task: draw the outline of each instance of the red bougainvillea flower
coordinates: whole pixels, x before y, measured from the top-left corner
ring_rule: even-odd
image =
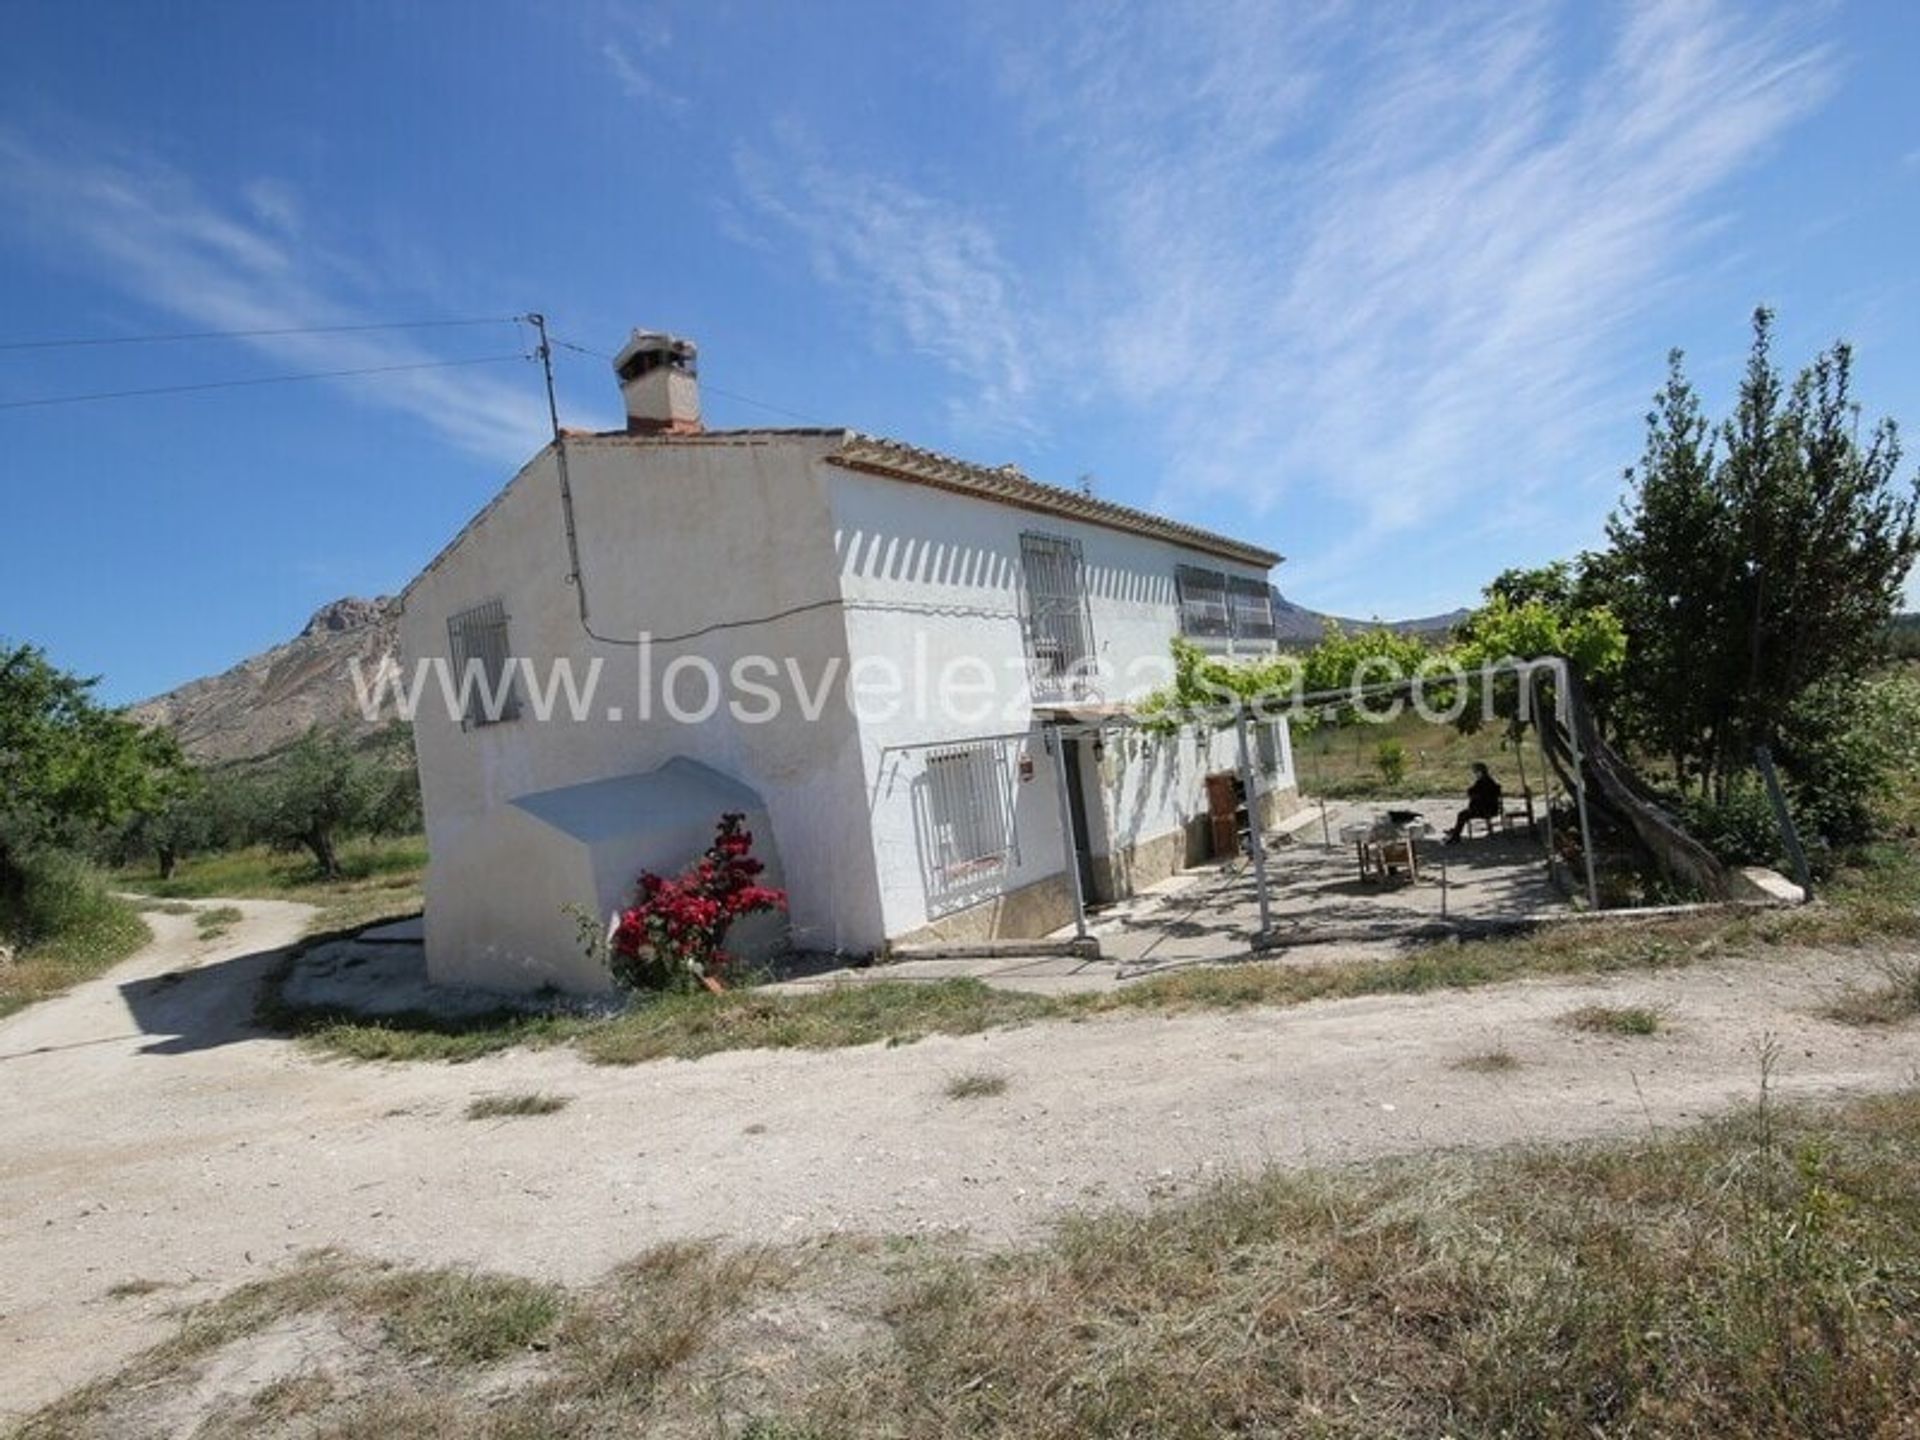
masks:
[[[744,814],[732,813],[721,816],[713,843],[700,859],[675,878],[644,872],[639,876],[632,905],[617,917],[608,937],[614,975],[621,983],[640,988],[688,988],[734,962],[719,944],[732,921],[747,914],[785,910],[787,901],[784,891],[756,883],[765,866],[751,854],[752,834],[743,828]]]

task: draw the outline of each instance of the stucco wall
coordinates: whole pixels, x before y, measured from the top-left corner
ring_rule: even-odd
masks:
[[[583,689],[591,660],[602,663],[585,723],[568,719],[564,702],[543,722],[523,693],[520,719],[465,730],[436,700],[415,718],[415,735],[428,833],[427,940],[430,966],[481,983],[523,984],[523,976],[501,964],[473,964],[508,929],[571,954],[575,929],[525,867],[480,842],[481,821],[506,801],[534,791],[651,769],[676,755],[689,755],[748,785],[763,798],[781,843],[796,944],[869,949],[881,935],[876,881],[866,836],[866,796],[854,725],[844,706],[826,706],[815,723],[752,723],[733,714],[732,701],[753,698],[730,691],[710,718],[675,720],[659,687],[676,657],[700,654],[727,676],[741,656],[768,652],[812,671],[846,656],[846,636],[837,608],[813,608],[774,621],[647,647],[595,642],[583,634],[572,587],[555,463],[550,449],[533,461],[457,545],[419,578],[406,596],[401,629],[404,660],[448,657],[447,617],[472,605],[499,598],[508,610],[511,651],[539,665],[569,655]],[[672,637],[722,621],[766,616],[832,598],[835,561],[822,480],[813,462],[824,441],[784,436],[760,442],[665,443],[614,438],[569,440],[568,455],[581,557],[596,633],[607,638]],[[683,673],[680,709],[697,715],[705,687]]]
[[[911,790],[928,748],[976,737],[1031,733],[1023,748],[1033,761],[1033,779],[1014,788],[1019,854],[999,882],[1002,893],[1021,892],[1063,872],[1065,854],[1051,763],[1034,722],[1022,614],[1020,536],[1030,531],[1079,540],[1086,571],[1093,642],[1110,702],[1136,698],[1171,678],[1170,641],[1179,633],[1174,571],[1185,562],[1257,579],[1264,572],[1166,542],[822,463],[852,655],[902,656],[909,665],[909,694],[894,708],[883,693],[866,696],[860,707],[860,748],[872,798],[871,815],[885,933],[893,937],[965,926],[930,900]],[[1085,793],[1105,799],[1089,815],[1095,856],[1133,849],[1183,829],[1205,806],[1203,775],[1236,765],[1233,734],[1229,732],[1197,742],[1134,737],[1124,757],[1115,743],[1098,766],[1083,746]],[[965,687],[940,688],[941,666],[959,656],[978,657],[987,668]],[[920,685],[929,693],[925,704],[915,702]]]
[[[523,686],[519,719],[468,729],[435,702],[414,721],[430,847],[427,940],[435,971],[485,983],[525,983],[525,968],[501,958],[503,935],[524,958],[544,946],[571,957],[578,938],[552,892],[565,886],[544,862],[517,864],[484,822],[506,802],[533,792],[648,770],[687,755],[754,789],[770,813],[791,893],[794,942],[805,947],[863,952],[957,914],[952,897],[930,898],[912,790],[929,745],[1009,734],[1009,764],[1025,753],[1032,775],[1009,788],[1019,848],[991,895],[1057,893],[1065,869],[1058,796],[1033,709],[1022,623],[1021,534],[1028,530],[1078,539],[1084,551],[1094,643],[1111,701],[1137,696],[1167,680],[1177,620],[1174,569],[1190,562],[1257,579],[1261,572],[1176,545],[827,463],[836,436],[793,434],[674,440],[578,436],[567,443],[581,562],[597,641],[583,632],[572,586],[555,457],[545,450],[408,591],[400,629],[406,662],[448,657],[447,617],[492,599],[506,605],[511,650],[550,678],[549,661],[568,656],[588,705],[584,722],[569,719],[563,691],[548,719]],[[1203,775],[1234,765],[1232,734],[1162,741],[1136,737],[1082,762],[1095,855],[1131,857],[1100,872],[1114,878],[1161,865],[1205,805]],[[698,658],[724,678],[717,696],[694,671],[680,674],[677,715],[665,689],[675,662]],[[962,654],[985,666],[961,692],[939,690],[942,664]],[[996,914],[1033,910],[1000,902]]]

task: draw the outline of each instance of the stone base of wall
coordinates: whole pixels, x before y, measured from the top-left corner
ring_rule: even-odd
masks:
[[[1004,939],[1028,939],[1041,937],[1073,922],[1072,888],[1064,872],[939,918],[907,934],[890,937],[889,945],[961,944]],[[1211,830],[1207,815],[1191,817],[1181,828],[1148,838],[1114,855],[1092,857],[1093,903],[1105,903],[1130,896],[1210,858]],[[1306,800],[1291,786],[1266,792],[1259,800],[1261,826],[1267,829],[1305,808]]]
[[[1064,872],[954,912],[904,934],[889,937],[888,945],[963,944],[1005,939],[1028,939],[1042,936],[1073,922],[1073,902],[1069,880]]]
[[[1260,797],[1261,824],[1263,829],[1271,829],[1283,821],[1307,808],[1308,801],[1295,786],[1289,786],[1269,790]]]

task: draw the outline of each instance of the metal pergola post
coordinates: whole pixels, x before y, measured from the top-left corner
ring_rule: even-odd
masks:
[[[1552,663],[1558,680],[1556,706],[1564,708],[1567,735],[1573,767],[1576,806],[1581,832],[1582,853],[1590,910],[1597,912],[1601,909],[1598,891],[1584,768],[1584,755],[1580,740],[1578,719],[1573,712],[1574,702],[1565,662],[1557,659]]]
[[[1246,710],[1243,704],[1236,711],[1236,723],[1240,780],[1246,800],[1248,815],[1248,850],[1255,876],[1260,924],[1256,942],[1264,942],[1271,934],[1271,912],[1264,844],[1251,758],[1250,728]]]

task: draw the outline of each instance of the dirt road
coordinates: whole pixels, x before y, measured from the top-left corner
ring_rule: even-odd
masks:
[[[838,1229],[893,1231],[960,1226],[987,1242],[1020,1235],[1072,1204],[1137,1202],[1181,1191],[1231,1167],[1335,1163],[1430,1148],[1572,1138],[1684,1124],[1756,1094],[1762,1036],[1778,1042],[1777,1088],[1791,1098],[1911,1085],[1920,1073],[1920,1026],[1871,1033],[1828,1023],[1812,1012],[1850,980],[1872,980],[1870,956],[1796,953],[1657,974],[1209,1015],[1120,1017],[829,1053],[744,1052],[623,1069],[591,1067],[567,1051],[508,1054],[464,1065],[364,1066],[324,1061],[250,1026],[256,982],[306,919],[299,905],[238,901],[246,920],[217,944],[197,941],[191,918],[154,914],[155,944],[110,975],[0,1023],[0,1157],[0,1415],[31,1409],[170,1332],[167,1308],[269,1273],[294,1253],[325,1244],[405,1262],[466,1263],[578,1283],[660,1240],[707,1234],[776,1239]],[[1670,1027],[1648,1038],[1596,1038],[1558,1023],[1568,1010],[1601,1000],[1661,1006]],[[572,1097],[568,1108],[549,1116],[472,1123],[462,1112],[477,1095],[534,1089]],[[1004,1095],[956,1102],[945,1083],[975,1069],[1008,1076]],[[1523,1062],[1508,1073],[1473,1073],[1456,1062],[1499,1046]],[[108,1291],[138,1280],[165,1288],[114,1299]]]

